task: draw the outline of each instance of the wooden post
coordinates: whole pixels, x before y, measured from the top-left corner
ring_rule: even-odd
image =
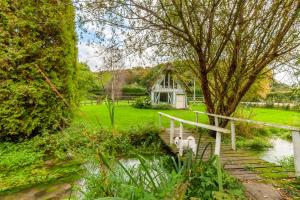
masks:
[[[235,127],[234,120],[232,120],[230,121],[231,125],[231,144],[232,150],[236,150],[236,136]]]
[[[162,116],[159,112],[159,127],[161,130],[162,126]]]
[[[198,112],[194,112],[196,113],[196,123],[199,123],[199,113]],[[197,125],[196,127],[196,131],[198,134],[198,131],[199,127]]]
[[[216,132],[216,136],[215,149],[215,155],[219,155],[218,156],[220,155],[221,145],[221,134],[220,132]],[[215,116],[214,118],[215,120],[215,126],[219,127],[217,126],[219,126],[218,117]]]
[[[170,144],[173,144],[174,130],[174,121],[172,118],[170,121]]]
[[[181,138],[182,140],[183,138],[183,124],[184,123],[180,122],[180,126],[179,135]]]
[[[194,89],[193,94],[193,102],[195,105],[196,97],[196,89],[195,84],[195,80],[194,78],[193,87],[193,91]]]
[[[300,131],[292,131],[293,146],[294,154],[295,173],[297,177],[300,177]]]

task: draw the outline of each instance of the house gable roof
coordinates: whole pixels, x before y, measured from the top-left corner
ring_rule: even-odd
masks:
[[[152,85],[151,88],[152,90],[157,83],[159,81],[163,79],[167,73],[171,73],[173,76],[174,80],[182,86],[182,89],[186,91],[186,92],[190,92],[187,84],[184,83],[184,81],[182,81],[182,79],[179,74],[176,70],[172,65],[171,63],[165,63],[160,69],[158,74],[159,74],[154,80]]]

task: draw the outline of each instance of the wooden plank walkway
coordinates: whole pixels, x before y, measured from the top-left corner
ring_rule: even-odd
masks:
[[[264,181],[260,174],[256,169],[261,169],[271,167],[275,169],[275,174],[278,167],[278,173],[284,173],[286,176],[286,178],[294,178],[295,176],[294,172],[285,172],[281,167],[267,162],[259,158],[251,153],[244,150],[237,150],[235,151],[231,149],[231,145],[227,144],[222,144],[220,157],[222,165],[227,172],[242,182],[245,187],[247,197],[250,199],[265,200],[274,200],[285,199],[276,188],[275,188],[270,184],[263,183]],[[200,156],[204,148],[207,143],[212,143],[212,153],[210,147],[205,151],[203,159],[206,160],[214,153],[215,139],[203,134],[200,143],[198,153]],[[169,136],[170,130],[166,128],[160,135],[160,137],[173,153],[177,155],[178,150],[174,144],[170,145],[170,140]],[[198,142],[199,134],[186,129],[184,129],[183,134],[183,138],[187,138],[189,136],[193,136]],[[179,128],[175,128],[174,137],[179,136]]]

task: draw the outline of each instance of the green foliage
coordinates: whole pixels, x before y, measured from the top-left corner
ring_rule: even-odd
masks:
[[[112,159],[103,161],[103,156],[101,156],[104,170],[102,169],[99,175],[90,176],[87,180],[88,184],[88,188],[84,195],[86,199],[95,199],[101,197],[117,197],[123,199],[150,199],[154,200],[159,199],[171,199],[174,195],[176,189],[182,178],[180,174],[173,172],[168,172],[163,166],[163,160],[159,160],[155,162],[147,160],[137,154],[139,164],[132,166],[128,166],[116,159]]]
[[[135,100],[135,102],[131,105],[135,108],[144,109],[149,109],[164,110],[168,110],[172,109],[172,106],[168,104],[158,104],[152,105],[151,100],[149,97],[140,97]]]
[[[148,95],[146,94],[146,90],[145,88],[140,86],[136,84],[132,84],[130,85],[126,85],[122,88],[122,92],[123,94],[135,96],[136,95]]]
[[[146,159],[139,155],[133,154],[138,161],[133,165],[129,165],[117,159],[109,159],[100,153],[100,165],[101,167],[100,174],[91,174],[87,179],[87,191],[83,192],[87,199],[93,199],[101,197],[115,197],[127,199],[179,199],[189,199],[193,198],[210,199],[223,199],[220,197],[229,197],[226,199],[245,199],[241,185],[234,179],[223,172],[221,178],[224,184],[224,190],[219,191],[219,182],[216,176],[218,169],[215,157],[206,162],[193,160],[191,151],[183,160],[175,161],[175,158],[163,157],[160,159]],[[173,166],[170,167],[170,161],[173,161]],[[219,168],[220,172],[223,169]]]
[[[188,198],[195,197],[201,197],[201,199],[212,199],[222,195],[228,197],[232,199],[245,199],[243,192],[242,187],[238,181],[224,172],[218,165],[216,157],[212,157],[208,162],[201,162],[200,164],[196,165],[194,169],[190,171],[189,175],[187,177],[189,180],[189,187],[186,195]],[[219,185],[222,184],[223,188]],[[220,174],[221,176],[216,175]]]
[[[86,63],[79,63],[78,66],[79,66],[78,77],[78,94],[81,100],[82,99],[88,98],[90,99],[97,95],[96,94],[95,91],[98,91],[98,94],[102,88],[101,82],[99,77],[98,77],[96,73],[94,73],[91,71]]]
[[[87,131],[85,126],[79,124],[68,127],[65,131],[53,134],[49,134],[45,133],[23,141],[18,143],[12,142],[6,142],[0,143],[0,194],[16,191],[37,185],[77,178],[82,171],[81,164],[91,158],[93,158],[97,152],[106,152],[112,155],[128,154],[132,151],[152,153],[157,153],[162,151],[161,143],[158,134],[159,130],[151,125],[143,127],[133,127],[132,129],[113,135],[111,131],[107,129],[101,129],[97,132],[92,133]]]
[[[88,138],[83,137],[82,133],[86,129],[82,126],[74,126],[61,133],[37,135],[29,140],[25,140],[17,143],[13,142],[4,142],[0,143],[0,194],[16,191],[42,184],[77,179],[83,170],[80,166],[83,162],[80,156],[74,157],[79,154],[84,155],[89,144]]]
[[[162,144],[160,139],[158,135],[159,129],[150,124],[145,126],[136,126],[126,131],[122,131],[118,133],[113,135],[109,130],[102,130],[92,138],[96,149],[100,152],[105,152],[110,155],[121,155],[127,154],[131,151],[135,151],[149,153],[156,153],[162,151]]]
[[[137,99],[136,99],[134,103],[131,105],[135,108],[149,109],[152,108],[151,101],[149,97],[141,97]]]
[[[270,86],[272,81],[273,81],[273,74],[269,71],[267,72],[263,72],[261,76],[254,82],[246,94],[243,98],[243,101],[258,101],[266,99],[271,90]],[[268,70],[263,70],[266,71]]]
[[[38,134],[47,130],[52,132],[66,125],[73,105],[77,98],[76,92],[77,60],[76,39],[74,23],[74,11],[71,0],[58,1],[42,0],[37,2],[29,0],[17,1],[1,0],[0,5],[0,101],[0,137],[7,136],[24,137],[33,134]],[[55,92],[55,90],[61,94],[64,100]]]
[[[288,169],[295,170],[294,159],[294,157],[292,156],[286,156],[277,161],[279,164],[280,165],[285,169]]]
[[[263,151],[273,146],[272,145],[266,138],[266,140],[261,137],[255,137],[253,138],[249,138],[245,139],[239,138],[239,140],[237,142],[237,146],[240,148],[244,148],[256,151]]]
[[[115,122],[115,102],[107,97],[106,96],[105,103],[109,116],[110,122],[111,127],[114,128]]]

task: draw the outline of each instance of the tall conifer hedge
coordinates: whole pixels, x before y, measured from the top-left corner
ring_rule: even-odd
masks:
[[[76,38],[74,20],[74,10],[71,0],[0,0],[0,137],[6,136],[23,137],[44,132],[53,132],[65,126],[71,114],[71,109],[76,99],[77,50],[76,47]]]

